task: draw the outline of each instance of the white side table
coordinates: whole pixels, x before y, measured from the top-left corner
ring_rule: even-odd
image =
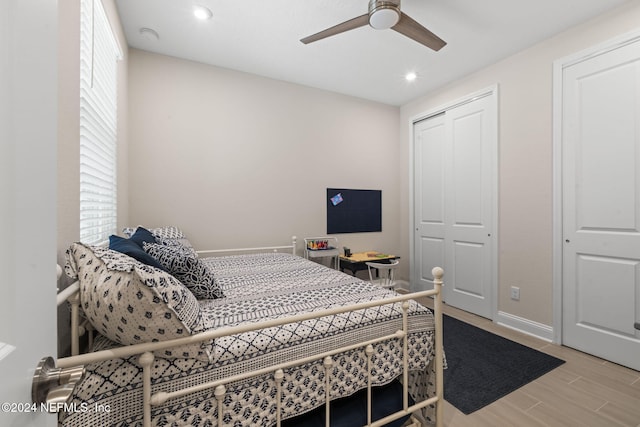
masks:
[[[340,252],[338,246],[338,239],[334,237],[310,237],[304,239],[305,243],[305,258],[308,259],[330,257],[335,269],[339,269],[339,258]]]

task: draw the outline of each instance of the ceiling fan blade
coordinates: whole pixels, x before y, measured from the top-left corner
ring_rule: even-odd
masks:
[[[363,15],[344,22],[302,39],[301,38],[301,42],[305,44],[311,43],[325,38],[367,25],[368,25],[369,21],[369,14]]]
[[[430,48],[436,52],[446,45],[446,42],[427,29],[407,15],[401,11],[401,16],[398,22],[392,29]]]

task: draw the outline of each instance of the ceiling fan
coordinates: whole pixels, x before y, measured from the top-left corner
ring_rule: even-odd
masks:
[[[302,43],[307,44],[354,29],[367,25],[377,29],[386,29],[390,28],[430,48],[436,52],[446,45],[446,42],[414,20],[400,10],[400,0],[369,0],[368,13],[344,22],[307,37],[300,39]]]

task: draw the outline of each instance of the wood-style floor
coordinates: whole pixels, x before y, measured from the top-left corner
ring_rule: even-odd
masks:
[[[559,346],[495,324],[489,320],[449,306],[444,305],[444,313],[504,337],[565,360],[565,364],[497,401],[469,415],[465,415],[445,401],[444,425],[448,427],[497,427],[508,426],[527,427],[531,426],[604,427],[617,427],[621,426],[640,427],[640,372],[633,370],[563,346]],[[424,304],[430,306],[430,300]]]

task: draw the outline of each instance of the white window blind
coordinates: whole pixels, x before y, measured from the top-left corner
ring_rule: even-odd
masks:
[[[116,183],[117,109],[117,60],[121,57],[121,53],[100,0],[81,0],[80,93],[80,241],[90,244],[101,244],[108,240],[108,235],[116,233],[117,227]]]

